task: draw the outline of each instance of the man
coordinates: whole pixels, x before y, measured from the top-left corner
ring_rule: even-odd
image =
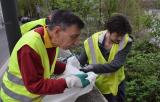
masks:
[[[126,57],[130,49],[132,44],[132,39],[127,35],[131,33],[131,26],[128,21],[124,16],[120,15],[116,15],[112,17],[106,23],[106,30],[94,34],[86,40],[85,39],[84,46],[84,50],[80,56],[79,55],[79,60],[81,64],[81,65],[90,64],[87,66],[80,70],[86,72],[92,71],[98,74],[100,74],[99,75],[96,81],[96,85],[105,97],[109,102],[124,102],[124,95],[125,97],[124,88],[124,81],[125,77],[124,72],[124,66],[123,68],[126,58]]]
[[[50,76],[54,74],[60,74],[64,72],[65,68],[65,64],[61,63],[57,61],[56,60],[58,53],[58,47],[65,49],[67,49],[73,47],[79,43],[79,38],[81,30],[84,26],[84,24],[79,17],[76,16],[72,13],[68,11],[60,10],[53,15],[52,16],[51,20],[47,27],[39,27],[23,35],[20,39],[15,46],[11,55],[10,60],[8,67],[8,69],[5,73],[2,80],[2,85],[0,93],[0,100],[4,102],[40,102],[42,98],[42,96],[47,95],[63,93],[63,92],[66,88],[70,88],[75,87],[81,88],[85,87],[89,84],[90,84],[89,80],[85,79],[87,76],[87,74],[72,75],[64,78],[55,79],[51,79]]]

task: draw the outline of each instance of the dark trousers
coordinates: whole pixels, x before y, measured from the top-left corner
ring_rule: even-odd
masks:
[[[117,96],[113,96],[112,94],[103,94],[104,96],[108,101],[109,102],[125,102],[125,81],[122,81],[119,86],[118,89],[118,91]]]

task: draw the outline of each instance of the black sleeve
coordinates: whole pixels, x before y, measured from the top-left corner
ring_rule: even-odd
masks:
[[[96,73],[109,73],[117,71],[117,70],[123,66],[126,60],[127,55],[129,52],[131,48],[132,44],[132,42],[128,42],[125,48],[118,52],[115,56],[114,60],[112,61],[110,62],[112,63],[106,64],[93,64],[93,70],[92,71]]]
[[[84,47],[83,48],[80,55],[78,57],[79,63],[80,61],[81,66],[86,66],[84,65],[88,64],[88,60]]]

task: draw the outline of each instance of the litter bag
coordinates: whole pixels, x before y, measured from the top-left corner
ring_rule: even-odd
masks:
[[[78,97],[87,93],[91,91],[92,90],[97,76],[96,74],[92,72],[89,72],[87,73],[88,75],[87,79],[91,82],[91,84],[84,88],[75,88],[65,89],[64,93],[53,95],[48,95],[43,98],[43,102],[75,102]],[[79,62],[76,58],[77,57],[73,56],[71,57],[67,60],[67,62],[66,69],[61,77],[64,77],[75,74],[81,74],[84,72],[79,71],[79,68],[81,68]]]

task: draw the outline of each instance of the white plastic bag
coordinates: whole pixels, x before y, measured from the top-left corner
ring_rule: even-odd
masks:
[[[67,89],[63,92],[65,93],[53,95],[48,95],[44,97],[43,102],[75,102],[78,97],[91,91],[93,88],[97,75],[95,73],[91,72],[90,72],[86,74],[88,74],[87,80],[88,79],[91,83],[91,84],[84,88],[73,88]],[[67,62],[66,69],[63,76],[60,77],[63,77],[68,76],[74,74],[81,74],[84,72],[79,71],[80,65],[78,61],[75,56],[71,57],[67,60]]]

